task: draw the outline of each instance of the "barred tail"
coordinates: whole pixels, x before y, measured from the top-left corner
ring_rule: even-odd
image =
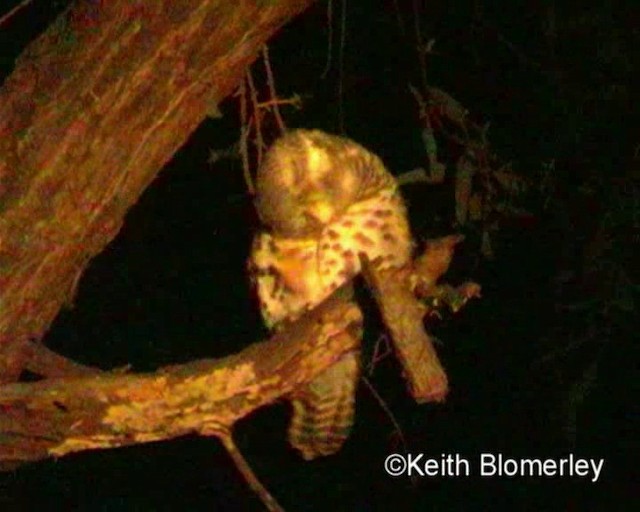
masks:
[[[353,352],[345,356],[310,383],[292,399],[293,413],[288,435],[290,444],[299,451],[305,460],[310,460],[320,456],[330,455],[340,450],[350,432],[353,423],[355,408],[355,393],[359,378],[359,352]]]

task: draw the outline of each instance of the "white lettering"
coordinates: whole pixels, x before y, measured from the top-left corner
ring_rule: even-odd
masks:
[[[456,454],[455,464],[456,464],[455,472],[454,476],[459,476],[463,473],[465,477],[470,475],[470,465],[468,460],[462,457],[458,454]],[[464,466],[464,471],[461,471],[461,466]]]
[[[604,459],[591,459],[577,458],[573,453],[563,458],[511,458],[501,454],[481,453],[480,458],[480,476],[485,477],[575,477],[580,478],[589,477],[592,482],[597,482],[600,478],[604,465]],[[449,477],[470,476],[472,472],[470,461],[459,454],[450,454],[442,453],[439,457],[427,458],[424,453],[418,454],[391,454],[385,459],[384,466],[385,471],[391,476],[398,476],[402,475],[428,477],[444,476]]]
[[[594,474],[594,476],[591,481],[593,482],[597,482],[599,478],[604,463],[604,459],[600,459],[598,464],[596,466],[596,462],[594,459],[590,459],[590,461]]]
[[[538,459],[523,459],[521,462],[522,475],[527,476],[532,476],[539,475],[543,473],[548,476],[547,474],[546,467],[547,463],[550,462],[555,465],[553,461],[548,460],[543,463]]]
[[[518,474],[518,465],[517,461],[513,459],[509,459],[503,460],[502,455],[499,455],[499,462],[505,475],[509,476],[513,476]]]
[[[496,458],[493,454],[481,454],[481,470],[480,472],[481,476],[493,476],[497,473]]]
[[[438,462],[434,459],[427,459],[424,466],[424,471],[427,476],[437,476],[439,473],[439,469]]]
[[[589,463],[587,460],[583,459],[579,459],[575,462],[574,467],[574,469],[575,473],[579,476],[585,476],[588,474],[589,470]]]
[[[409,454],[407,456],[407,476],[412,476],[413,475],[412,471],[414,471],[420,476],[426,476],[422,471],[418,465],[418,463],[422,458],[424,454],[419,454],[416,456]]]

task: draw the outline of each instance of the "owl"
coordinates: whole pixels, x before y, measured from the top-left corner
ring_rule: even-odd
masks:
[[[359,254],[363,253],[374,264],[382,268],[403,266],[411,259],[412,243],[405,207],[394,178],[386,169],[379,157],[349,139],[314,130],[289,131],[274,143],[265,155],[256,177],[256,208],[264,229],[255,235],[248,267],[258,296],[261,312],[267,327],[276,330],[283,320],[294,320],[323,301],[337,288],[357,275],[361,269]],[[290,444],[307,460],[337,452],[346,440],[353,423],[356,389],[360,373],[359,353],[355,351],[345,355],[306,386],[290,397],[293,407],[293,414],[288,434]]]

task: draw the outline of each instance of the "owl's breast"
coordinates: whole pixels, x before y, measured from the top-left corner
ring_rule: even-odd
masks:
[[[255,236],[252,251],[250,269],[257,292],[263,316],[268,327],[272,327],[286,318],[292,319],[307,309],[323,300],[324,288],[318,260],[318,245],[316,239],[290,239],[275,237],[266,231]]]
[[[258,234],[254,243],[252,259],[254,279],[266,324],[270,327],[287,318],[291,319],[316,306],[325,299],[336,289],[356,276],[361,271],[360,254],[366,255],[368,259],[382,268],[402,266],[410,259],[412,247],[404,204],[395,188],[380,192],[371,198],[354,204],[337,220],[325,226],[318,238],[308,239],[292,239],[275,237],[267,232]]]
[[[325,228],[320,239],[320,272],[326,278],[325,283],[331,291],[360,272],[361,267],[359,254],[363,254],[372,262],[382,268],[397,267],[403,266],[411,258],[412,246],[411,237],[404,204],[396,188],[379,191],[374,197],[352,204],[339,219]]]

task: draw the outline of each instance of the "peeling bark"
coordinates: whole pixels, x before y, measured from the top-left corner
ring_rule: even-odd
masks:
[[[164,368],[152,374],[105,373],[64,360],[52,353],[40,354],[45,368],[68,374],[63,378],[51,378],[40,382],[11,384],[0,387],[0,466],[92,449],[115,447],[171,438],[192,433],[229,439],[235,422],[258,408],[290,396],[296,389],[312,380],[348,352],[359,349],[363,316],[351,298],[351,284],[347,283],[320,305],[294,322],[287,324],[268,341],[254,344],[237,354],[218,360],[205,360]],[[417,300],[413,283],[431,283],[428,297],[449,300],[458,308],[471,298],[479,296],[479,285],[464,283],[456,292],[449,285],[436,285],[437,278],[446,271],[455,245],[451,236],[427,244],[425,252],[409,267],[391,271],[378,271],[365,260],[364,274],[380,306],[383,319],[393,338],[395,349],[413,397],[419,402],[442,401],[447,393],[447,378],[422,322],[422,317],[434,310]],[[423,298],[428,295],[423,288],[418,294]]]
[[[0,463],[14,463],[37,460],[84,450],[115,447],[172,438],[191,433],[223,437],[230,433],[235,422],[258,408],[271,403],[312,379],[329,367],[345,353],[359,347],[362,317],[358,307],[335,294],[316,309],[288,326],[265,342],[253,344],[239,353],[219,360],[202,360],[162,369],[155,373],[126,375],[111,373],[68,379],[48,379],[40,382],[9,384],[0,388]]]

